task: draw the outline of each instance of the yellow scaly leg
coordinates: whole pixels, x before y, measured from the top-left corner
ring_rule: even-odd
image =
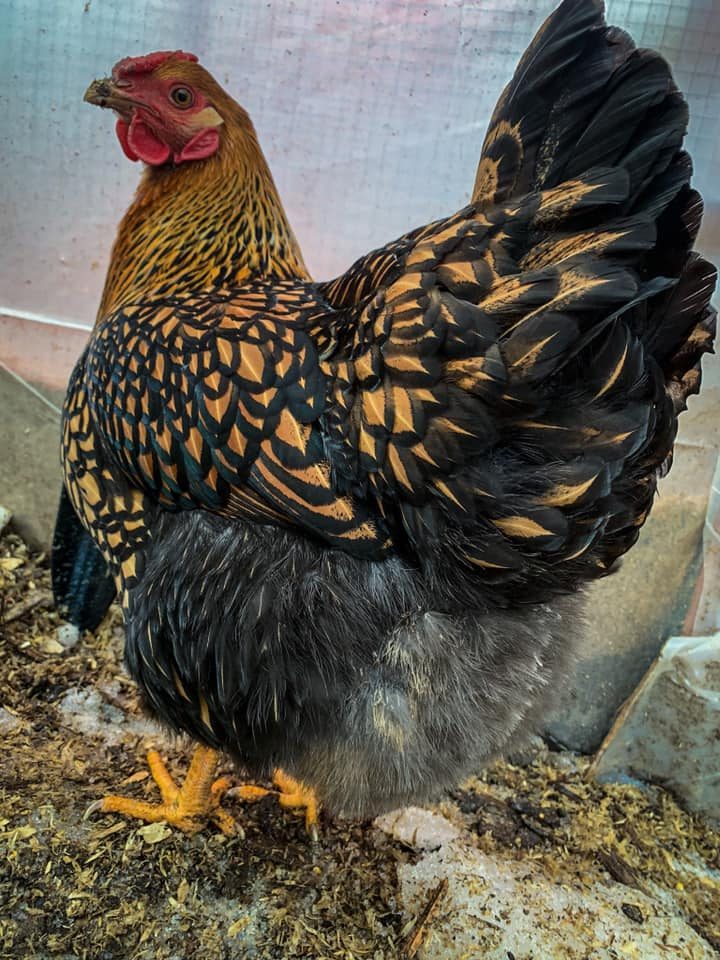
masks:
[[[272,782],[279,789],[273,790],[248,784],[238,786],[231,789],[227,795],[251,802],[269,795],[276,795],[282,808],[297,810],[304,810],[305,824],[308,833],[315,842],[318,838],[319,826],[318,816],[319,810],[319,804],[313,790],[286,774],[279,767],[273,774]]]
[[[214,778],[220,755],[214,750],[199,744],[194,752],[186,778],[181,787],[177,786],[157,751],[151,750],[146,757],[150,772],[161,793],[163,803],[155,804],[115,795],[108,796],[92,804],[85,813],[86,817],[96,812],[116,813],[150,822],[165,821],[187,833],[195,833],[203,829],[208,821],[215,823],[223,833],[229,836],[239,834],[241,830],[235,820],[220,804],[220,799],[228,790],[232,782],[229,777]]]

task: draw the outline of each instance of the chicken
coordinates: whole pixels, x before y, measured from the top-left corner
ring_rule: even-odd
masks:
[[[254,777],[275,775],[283,803],[305,807],[312,825],[318,802],[331,812],[362,816],[434,797],[536,730],[567,669],[582,619],[584,585],[607,572],[633,544],[651,508],[658,477],[670,465],[678,415],[700,384],[700,358],[712,346],[714,269],[692,250],[703,210],[682,145],[688,111],[662,56],[635,48],[627,33],[605,26],[600,0],[565,0],[539,31],[502,96],[488,127],[470,205],[367,255],[332,282],[310,279],[247,115],[190,54],[162,52],[118,62],[110,79],[93,82],[85,99],[117,112],[117,136],[128,158],[146,163],[137,197],[120,225],[97,324],[70,381],[64,410],[63,455],[66,490],[76,514],[111,569],[126,620],[126,663],[154,716],[200,743],[187,781],[178,791],[156,755],[150,763],[165,800],[158,806],[113,797],[98,807],[193,828],[210,818],[230,830],[220,799],[227,782],[212,785],[217,751],[227,751]],[[69,555],[66,570],[86,562]]]

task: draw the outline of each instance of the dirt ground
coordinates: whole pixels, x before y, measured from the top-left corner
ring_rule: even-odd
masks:
[[[242,825],[245,836],[228,839],[210,829],[189,838],[161,824],[146,826],[110,815],[82,819],[87,806],[107,792],[156,798],[143,761],[147,746],[156,744],[180,778],[189,755],[188,745],[168,742],[139,712],[133,688],[122,667],[122,626],[115,610],[98,632],[74,642],[52,608],[47,557],[33,554],[13,532],[0,538],[0,736],[3,752],[0,768],[0,956],[8,958],[84,958],[88,960],[245,957],[389,960],[398,957],[433,957],[421,947],[433,921],[401,902],[397,871],[419,858],[412,843],[394,838],[369,823],[324,823],[319,843],[310,843],[300,818],[280,810],[270,797],[255,804],[226,803]],[[560,872],[628,888],[622,911],[640,925],[648,920],[633,904],[634,890],[651,891],[660,902],[667,895],[689,925],[715,949],[720,945],[720,836],[698,817],[689,815],[663,790],[592,784],[585,779],[587,760],[541,751],[524,766],[499,763],[437,807],[446,818],[460,825],[478,849],[495,857],[541,864],[551,884]]]

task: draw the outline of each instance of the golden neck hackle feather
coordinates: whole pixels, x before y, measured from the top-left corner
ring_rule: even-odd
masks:
[[[300,248],[284,212],[275,184],[247,113],[223,93],[221,147],[213,157],[179,166],[146,167],[134,199],[119,226],[97,319],[101,319],[120,306],[149,298],[240,285],[250,277],[309,278]]]

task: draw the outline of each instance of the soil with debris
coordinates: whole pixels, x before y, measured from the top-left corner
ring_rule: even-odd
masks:
[[[0,538],[0,734],[3,744],[0,791],[0,958],[162,959],[167,958],[360,958],[433,957],[422,946],[441,909],[440,894],[429,888],[422,904],[403,904],[399,876],[421,858],[414,842],[368,823],[325,823],[318,844],[308,841],[301,818],[278,807],[271,798],[252,804],[226,803],[242,825],[245,836],[229,839],[209,829],[190,838],[161,824],[145,825],[110,816],[82,817],[89,804],[107,792],[157,799],[143,759],[149,745],[158,746],[180,779],[190,752],[187,744],[168,741],[139,711],[133,687],[122,668],[122,626],[115,608],[97,633],[77,638],[52,608],[47,557],[33,553],[13,532]],[[569,871],[590,882],[621,885],[628,890],[621,909],[638,924],[646,920],[633,903],[633,890],[650,891],[659,904],[667,897],[695,931],[716,949],[720,943],[720,837],[701,818],[687,813],[663,790],[587,783],[584,759],[542,751],[523,766],[500,763],[435,808],[483,854],[541,869],[551,884]]]

